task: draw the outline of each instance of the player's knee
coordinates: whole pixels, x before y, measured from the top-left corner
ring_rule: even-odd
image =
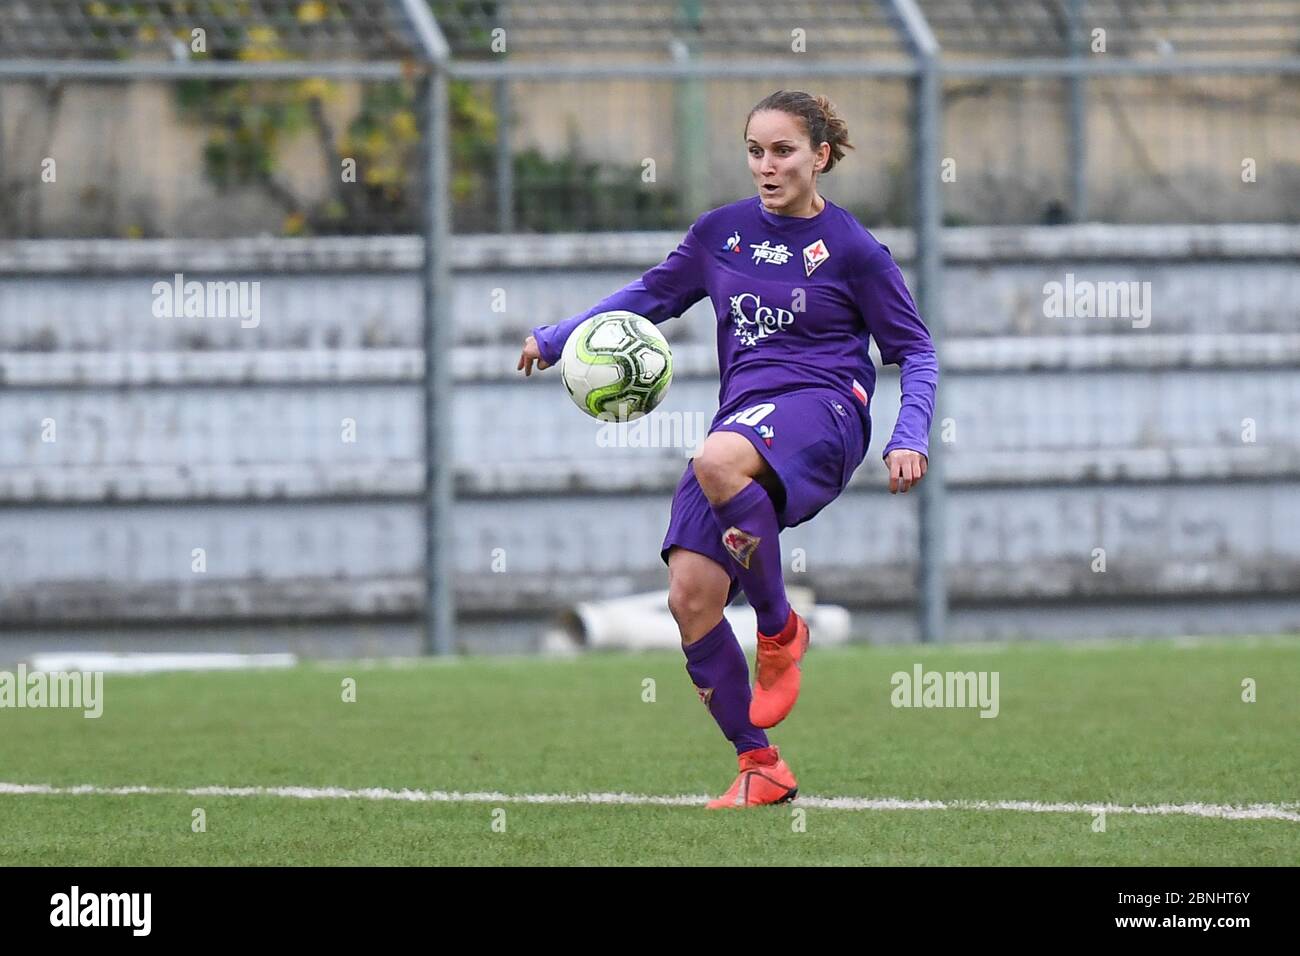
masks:
[[[710,435],[694,460],[693,469],[701,488],[711,500],[740,489],[749,480],[750,458],[757,456],[747,440],[728,432]]]
[[[690,642],[701,636],[721,619],[725,602],[725,595],[720,596],[709,589],[686,579],[676,579],[671,582],[668,597],[668,607],[684,639]]]
[[[680,627],[693,622],[704,613],[706,606],[705,596],[702,589],[695,585],[675,580],[670,585],[667,602],[671,614]]]

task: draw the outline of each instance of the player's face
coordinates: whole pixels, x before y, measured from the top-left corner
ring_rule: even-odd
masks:
[[[829,144],[822,144],[823,150],[814,151],[800,119],[783,112],[769,110],[756,113],[750,120],[746,135],[749,168],[765,208],[781,215],[803,215],[812,204],[815,171],[819,170],[829,154]]]

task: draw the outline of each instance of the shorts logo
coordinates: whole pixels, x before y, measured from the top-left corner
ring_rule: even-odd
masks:
[[[733,526],[727,529],[722,536],[722,542],[728,551],[743,568],[749,569],[752,556],[760,542],[760,538]]]
[[[830,257],[830,253],[823,240],[819,239],[802,250],[804,263],[807,276],[811,276],[814,270]]]
[[[765,424],[760,424],[754,428],[764,441],[767,447],[771,448],[774,437],[774,430],[773,426]]]

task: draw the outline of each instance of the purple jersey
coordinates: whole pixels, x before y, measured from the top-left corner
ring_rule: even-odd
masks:
[[[765,210],[756,196],[706,212],[691,226],[679,247],[662,263],[578,316],[533,330],[542,358],[555,365],[572,330],[585,319],[608,310],[627,310],[659,323],[678,315],[707,295],[714,306],[721,382],[719,417],[769,396],[808,387],[828,387],[853,400],[866,425],[876,374],[868,353],[869,337],[874,336],[885,364],[900,364],[902,399],[897,425],[881,457],[900,447],[926,453],[939,373],[934,345],[889,251],[848,212],[826,199],[824,210],[810,218],[780,216]]]

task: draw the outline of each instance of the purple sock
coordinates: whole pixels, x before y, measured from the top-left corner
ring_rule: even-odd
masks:
[[[783,582],[779,540],[779,526],[774,506],[765,489],[753,480],[724,504],[711,506],[722,535],[722,542],[732,557],[735,570],[750,604],[756,612],[759,632],[771,637],[781,633],[791,613]]]
[[[764,731],[753,726],[748,718],[752,693],[746,659],[725,616],[721,621],[701,639],[683,648],[687,660],[686,668],[702,699],[727,739],[735,745],[737,754],[769,746],[768,739]]]

